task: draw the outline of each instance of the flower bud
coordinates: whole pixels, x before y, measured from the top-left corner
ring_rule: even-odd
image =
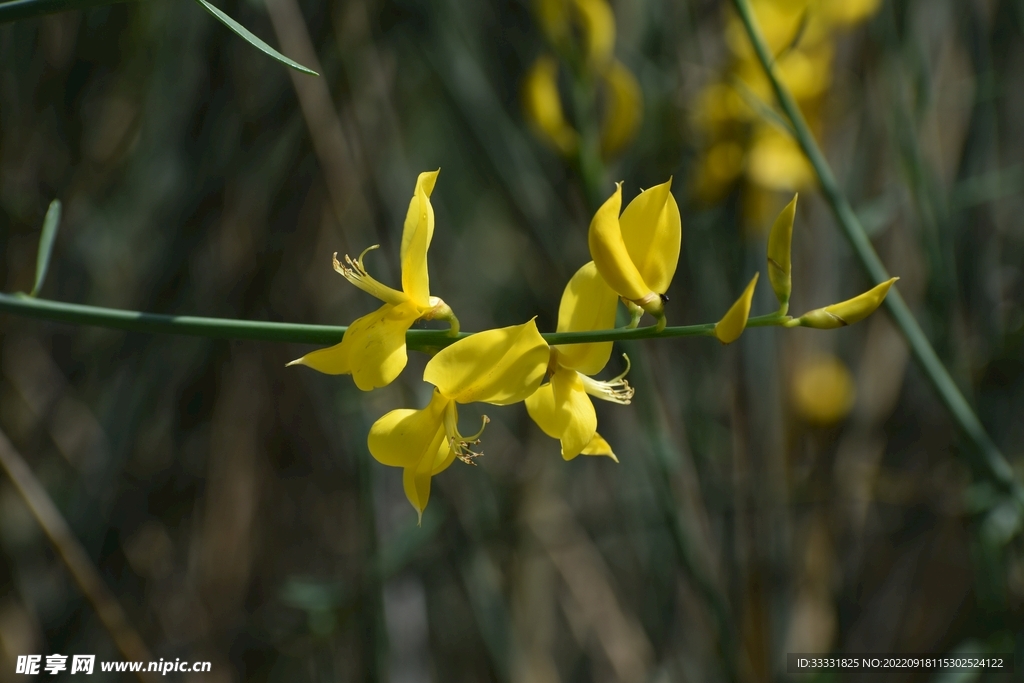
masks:
[[[740,337],[745,329],[749,315],[753,296],[760,273],[755,274],[743,293],[734,303],[719,322],[714,326],[714,334],[722,344],[730,344]]]
[[[893,283],[897,281],[899,277],[894,277],[862,294],[849,300],[818,309],[813,310],[790,322],[787,326],[802,326],[817,329],[833,329],[856,323],[865,318],[876,310],[884,300]]]
[[[791,249],[792,233],[798,194],[795,194],[792,200],[780,213],[774,222],[768,240],[767,252],[768,272],[771,285],[780,304],[780,313],[784,315],[787,311],[792,288],[791,275]]]

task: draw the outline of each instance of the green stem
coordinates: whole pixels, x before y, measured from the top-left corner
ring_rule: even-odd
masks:
[[[341,340],[347,328],[343,326],[314,325],[156,314],[59,302],[35,298],[22,294],[0,294],[0,311],[16,315],[72,324],[96,326],[135,332],[175,334],[215,338],[319,344],[336,344]],[[541,335],[551,344],[567,344],[634,339],[709,336],[713,334],[713,323],[665,328],[659,332],[652,326],[634,329],[620,329],[583,332],[546,333]],[[452,337],[447,330],[418,329],[407,332],[408,347],[415,350],[429,350],[441,348],[472,334],[464,331]]]
[[[795,137],[814,169],[824,196],[831,208],[840,227],[870,279],[877,285],[891,278],[848,201],[842,192],[795,99],[774,73],[773,60],[754,16],[748,0],[732,0],[779,103],[792,125]],[[885,299],[885,305],[908,344],[914,357],[966,437],[973,445],[978,458],[977,463],[994,481],[1024,498],[1024,490],[1017,481],[1010,465],[987,433],[981,422],[938,357],[926,336],[899,292],[894,287]]]

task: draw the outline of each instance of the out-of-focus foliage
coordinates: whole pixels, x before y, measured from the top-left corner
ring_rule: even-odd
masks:
[[[783,677],[785,652],[1024,652],[1024,550],[1019,509],[973,478],[957,454],[965,447],[887,318],[878,314],[837,331],[751,329],[727,348],[708,338],[621,344],[604,373],[616,376],[630,353],[631,406],[594,405],[601,432],[618,457],[561,459],[559,443],[535,425],[522,405],[490,409],[485,456],[436,476],[420,528],[397,470],[376,465],[365,443],[372,422],[392,409],[428,405],[433,387],[421,380],[428,356],[411,353],[407,370],[389,386],[366,395],[348,379],[283,368],[310,348],[126,334],[4,318],[0,338],[0,424],[62,511],[154,657],[213,661],[207,680],[286,681],[759,681]],[[343,324],[371,311],[375,304],[331,270],[331,256],[381,243],[380,281],[395,283],[409,190],[422,169],[444,170],[431,198],[438,220],[429,256],[432,293],[451,305],[466,331],[519,324],[536,314],[539,329],[555,330],[562,289],[588,256],[587,229],[595,207],[571,164],[534,137],[522,112],[521,87],[537,56],[552,50],[531,2],[288,0],[218,5],[268,43],[323,74],[320,80],[288,71],[225,30],[192,3],[150,0],[0,25],[0,227],[4,291],[31,290],[42,219],[52,198],[63,201],[63,215],[42,297],[159,312]],[[1024,145],[1024,15],[1017,1],[886,0],[854,17],[797,11],[770,40],[791,76],[840,181],[905,295],[994,437],[1019,470],[1024,437],[1024,229],[1021,225]],[[665,306],[674,324],[718,321],[765,261],[765,230],[797,186],[804,187],[793,233],[792,309],[811,311],[869,288],[778,124],[755,103],[773,104],[721,2],[614,1],[614,57],[629,66],[644,96],[643,122],[600,181],[604,201],[615,187],[650,188],[672,176],[684,228],[682,255]],[[100,659],[119,659],[110,639],[11,486],[0,481],[0,680],[12,679],[17,654],[95,652]],[[814,378],[808,362],[837,358],[848,375]],[[751,302],[756,311],[775,311],[778,303],[764,283]],[[463,406],[465,424],[480,419],[476,406]]]

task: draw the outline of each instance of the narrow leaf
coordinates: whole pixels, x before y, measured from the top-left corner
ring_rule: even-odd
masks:
[[[30,296],[36,296],[43,285],[47,272],[61,217],[62,209],[61,201],[54,199],[51,203],[44,219],[37,257],[36,277]]]
[[[274,59],[298,71],[318,77],[318,73],[300,64],[281,54],[222,11],[206,0],[195,0],[216,18],[238,35],[258,49]]]

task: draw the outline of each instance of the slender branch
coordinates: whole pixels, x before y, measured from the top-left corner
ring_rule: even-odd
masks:
[[[848,201],[843,193],[793,96],[774,74],[774,61],[757,23],[748,0],[732,0],[779,103],[792,125],[794,135],[815,171],[824,197],[830,206],[840,228],[851,245],[865,272],[876,285],[891,278]],[[893,287],[884,302],[895,323],[906,340],[914,357],[964,434],[974,447],[978,465],[997,483],[1024,499],[1024,490],[1015,478],[1012,468],[990,437],[979,419],[934,350],[925,334],[897,289]]]
[[[135,332],[173,334],[214,338],[318,344],[335,344],[340,342],[347,328],[343,326],[314,325],[156,314],[59,302],[29,297],[23,294],[0,294],[0,312],[52,321],[109,328]],[[713,336],[713,323],[686,326],[668,327],[659,332],[652,326],[633,329],[617,329],[585,332],[543,333],[544,339],[552,344],[568,344],[607,341],[698,336]],[[432,350],[442,348],[473,333],[464,332],[452,337],[446,330],[430,330],[420,329],[407,332],[407,347],[416,350]],[[778,324],[781,318],[774,314],[749,319],[748,326],[753,327]]]

